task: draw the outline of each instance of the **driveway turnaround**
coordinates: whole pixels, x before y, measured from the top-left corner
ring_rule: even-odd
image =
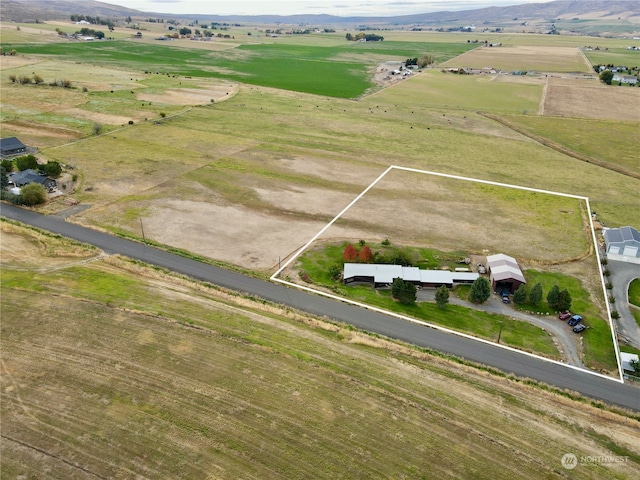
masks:
[[[534,379],[559,388],[579,392],[591,398],[640,412],[640,388],[579,369],[482,342],[419,325],[393,317],[328,298],[243,275],[189,259],[139,243],[69,223],[58,217],[46,216],[9,205],[1,204],[0,215],[86,243],[94,245],[109,254],[119,254],[186,275],[192,278],[253,295],[275,303],[288,305],[311,314],[350,324],[360,329],[403,341],[422,347],[457,356],[470,361],[490,366],[509,374]]]
[[[610,280],[613,286],[611,293],[617,301],[611,305],[612,310],[617,310],[621,317],[615,321],[618,323],[618,334],[631,345],[636,348],[640,349],[640,328],[636,322],[630,309],[628,294],[629,285],[633,279],[640,278],[640,264],[609,260],[606,268],[611,272]]]

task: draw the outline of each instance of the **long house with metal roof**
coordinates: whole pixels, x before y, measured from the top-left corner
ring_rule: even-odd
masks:
[[[472,284],[480,275],[474,272],[461,272],[442,270],[423,270],[416,267],[407,267],[399,265],[352,263],[344,263],[343,280],[345,284],[357,282],[362,283],[371,283],[377,288],[391,285],[396,278],[400,278],[405,281],[409,281],[417,286],[437,288],[443,284],[450,288],[457,284]]]

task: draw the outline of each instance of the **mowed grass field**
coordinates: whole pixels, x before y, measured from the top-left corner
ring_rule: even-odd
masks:
[[[434,355],[208,288],[115,258],[102,259],[72,243],[3,224],[2,367],[2,478],[82,479],[87,478],[392,478],[459,477],[488,478],[563,478],[562,454],[627,456],[626,462],[582,464],[572,471],[573,478],[635,478],[640,472],[640,458],[634,448],[640,440],[636,417],[566,393],[562,395]],[[30,265],[19,260],[28,256],[39,261]]]

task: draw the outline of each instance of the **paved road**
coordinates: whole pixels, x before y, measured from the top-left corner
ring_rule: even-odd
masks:
[[[100,247],[106,253],[117,253],[171,270],[204,281],[242,292],[246,292],[276,303],[289,305],[312,314],[326,317],[351,324],[358,328],[464,358],[470,361],[491,366],[504,372],[545,382],[556,387],[580,392],[589,397],[634,410],[640,411],[640,389],[630,384],[622,384],[563,365],[543,360],[474,340],[443,332],[324,297],[253,278],[181,257],[158,249],[69,223],[58,217],[45,216],[9,205],[1,204],[0,215]]]
[[[640,265],[626,262],[609,260],[607,266],[608,269],[611,273],[610,279],[613,286],[611,293],[616,299],[615,303],[611,305],[611,309],[619,311],[620,317],[616,322],[618,326],[618,334],[622,336],[628,343],[636,348],[640,349],[640,328],[636,322],[630,310],[628,298],[628,290],[630,282],[635,279],[640,277]]]

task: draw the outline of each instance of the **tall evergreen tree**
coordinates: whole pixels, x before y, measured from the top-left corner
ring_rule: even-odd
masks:
[[[471,287],[470,294],[470,300],[474,303],[483,303],[490,297],[491,293],[491,287],[489,281],[484,277],[478,277],[473,283]]]
[[[437,304],[439,308],[444,309],[449,302],[449,289],[445,285],[441,285],[435,292],[435,299]]]
[[[559,285],[554,285],[548,293],[547,296],[547,301],[548,305],[551,309],[555,311],[559,311],[558,304],[560,296],[560,290],[558,286]]]
[[[540,302],[542,300],[543,292],[542,287],[540,282],[537,282],[531,290],[529,294],[529,301],[532,305],[537,306]]]
[[[525,303],[526,301],[527,293],[525,284],[521,284],[516,291],[513,296],[513,300],[515,304],[521,305]]]

